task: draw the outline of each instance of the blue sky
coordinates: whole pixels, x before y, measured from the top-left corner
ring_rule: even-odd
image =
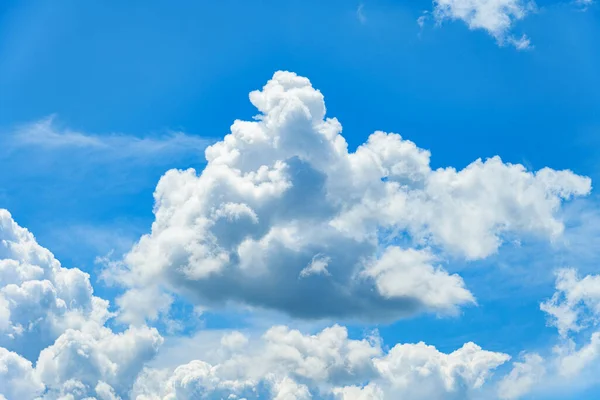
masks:
[[[49,249],[65,268],[78,268],[89,274],[95,295],[111,301],[111,311],[125,315],[141,314],[144,327],[156,327],[170,351],[157,349],[150,366],[170,368],[204,356],[208,350],[190,344],[191,337],[218,343],[217,335],[237,328],[252,336],[281,323],[310,335],[336,323],[346,326],[353,340],[376,328],[388,349],[399,343],[426,343],[447,354],[472,341],[486,351],[511,355],[471,398],[496,398],[496,388],[524,354],[539,353],[547,366],[546,378],[554,375],[552,347],[572,340],[581,349],[593,334],[599,296],[589,287],[582,298],[555,287],[555,271],[566,267],[578,269],[580,276],[597,277],[600,207],[594,190],[570,189],[576,199],[569,198],[544,215],[555,193],[550,190],[526,210],[508,210],[501,245],[481,257],[466,257],[451,250],[468,248],[433,229],[434,219],[423,224],[432,230],[423,245],[410,230],[408,246],[431,249],[444,272],[459,275],[477,303],[456,299],[457,311],[448,315],[441,307],[383,317],[385,307],[401,307],[373,299],[373,312],[334,312],[315,322],[295,312],[320,299],[318,283],[305,295],[281,306],[237,282],[240,290],[220,304],[219,281],[198,284],[167,275],[157,278],[144,275],[150,268],[153,248],[167,247],[157,233],[142,250],[131,249],[155,222],[153,192],[166,196],[173,182],[157,190],[157,184],[167,170],[194,167],[199,174],[206,167],[205,147],[223,140],[235,120],[249,121],[259,113],[248,97],[284,69],[305,78],[324,95],[328,117],[338,118],[350,152],[354,152],[375,131],[394,132],[431,153],[430,169],[452,167],[459,171],[474,161],[499,155],[504,163],[522,164],[529,172],[549,168],[591,178],[592,189],[600,176],[600,75],[600,7],[589,1],[542,1],[496,0],[509,22],[506,28],[494,28],[496,15],[484,14],[478,22],[461,16],[461,4],[472,4],[471,17],[485,1],[302,1],[139,2],[1,1],[0,5],[0,207],[9,210],[15,222],[32,232],[40,246]],[[600,382],[582,373],[546,390],[539,373],[521,399],[595,399]],[[591,314],[584,328],[571,329],[568,337],[556,333],[561,317],[539,309],[557,291],[564,294],[555,305]],[[100,323],[119,333],[140,322],[115,316]],[[303,190],[298,189],[290,219],[318,218],[301,208]],[[536,225],[548,230],[548,221],[561,221],[566,228],[557,236],[537,235]],[[136,376],[128,383],[111,383],[113,395],[127,399]],[[220,398],[224,392],[195,391],[176,393],[191,398]],[[308,387],[314,398],[328,398],[320,385],[319,395],[305,378],[293,378]],[[67,391],[43,382],[46,399]],[[305,191],[317,190],[319,175],[308,175]],[[25,356],[36,367],[37,354],[27,354],[0,341],[0,345]],[[510,196],[501,193],[493,203],[473,205],[485,211]],[[350,243],[335,236],[329,246],[340,248]],[[443,399],[462,395],[452,390],[438,394]],[[524,49],[513,43],[525,35],[529,43]],[[409,209],[406,220],[427,211]],[[586,368],[600,368],[600,359],[594,359]],[[406,392],[407,399],[420,398],[415,390]],[[106,400],[96,386],[91,396]],[[481,182],[497,182],[493,175],[483,177]],[[359,290],[351,298],[370,297]],[[328,264],[333,277],[337,263]],[[524,380],[506,381],[520,387]],[[448,221],[461,225],[461,216]],[[513,6],[523,15],[510,14]],[[292,294],[299,288],[282,288]],[[134,308],[130,302],[148,305]],[[379,315],[369,321],[365,314]]]

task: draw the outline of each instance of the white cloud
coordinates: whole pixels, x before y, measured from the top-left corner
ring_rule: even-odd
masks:
[[[141,324],[147,319],[154,321],[158,319],[160,315],[165,315],[173,302],[173,298],[167,294],[162,292],[155,287],[147,287],[142,289],[134,289],[130,290],[121,297],[117,299],[117,303],[122,311],[117,318],[121,321],[126,323]]]
[[[180,132],[171,132],[166,135],[153,137],[139,137],[122,134],[96,135],[75,131],[60,127],[55,116],[51,116],[38,121],[21,126],[8,136],[7,148],[15,150],[25,148],[38,148],[47,151],[63,150],[80,152],[88,156],[92,155],[98,159],[108,159],[112,160],[127,159],[133,159],[145,163],[152,162],[153,157],[167,157],[193,151],[200,152],[210,143],[206,138],[188,135]]]
[[[374,399],[425,399],[462,398],[476,392],[490,376],[492,371],[508,359],[508,355],[485,351],[470,342],[448,355],[422,343],[397,345],[386,353],[377,338],[358,340],[349,339],[346,328],[335,325],[314,335],[306,335],[283,326],[271,328],[257,340],[251,338],[249,344],[233,354],[216,349],[211,362],[196,360],[175,368],[172,372],[148,369],[140,376],[134,388],[134,399],[170,399],[191,398],[192,394],[200,398],[265,398],[297,400],[315,398],[327,398],[332,394],[343,400]]]
[[[485,351],[470,342],[448,355],[422,343],[396,345],[386,353],[378,335],[372,335],[362,339],[350,339],[346,327],[335,325],[313,334],[306,334],[285,326],[273,326],[258,338],[231,330],[217,338],[205,354],[196,354],[199,358],[173,368],[144,368],[157,353],[164,340],[155,329],[143,325],[130,327],[118,333],[103,324],[113,315],[108,310],[108,302],[94,296],[88,275],[77,269],[63,268],[50,252],[38,244],[31,233],[17,225],[5,209],[0,214],[0,283],[2,342],[0,349],[0,398],[10,399],[65,400],[87,399],[92,400],[142,399],[163,400],[205,398],[305,400],[336,395],[351,396],[353,392],[381,394],[381,399],[395,399],[395,393],[404,393],[406,399],[418,399],[449,394],[459,396],[476,391],[489,378],[491,371],[508,359],[506,354]],[[423,393],[408,381],[430,389]],[[186,348],[188,357],[195,348]],[[359,387],[369,381],[367,388]],[[47,345],[40,351],[31,351]],[[17,340],[29,336],[27,341]]]
[[[525,354],[522,362],[515,362],[512,369],[509,374],[504,377],[500,382],[498,388],[498,394],[501,399],[516,399],[526,394],[537,384],[541,381],[546,373],[545,361],[539,354]]]
[[[0,347],[0,399],[33,399],[44,391],[44,386],[34,372],[31,362],[22,357],[15,352],[11,352],[4,348]]]
[[[311,261],[307,267],[300,271],[300,277],[306,277],[313,274],[324,274],[329,275],[329,272],[327,271],[327,267],[330,261],[330,258],[322,255],[323,254],[318,254],[313,257]]]
[[[276,381],[273,385],[272,392],[273,400],[308,400],[312,398],[308,388],[306,385],[299,384],[288,377],[284,377],[282,380]]]
[[[556,283],[556,292],[552,297],[540,305],[541,310],[548,314],[550,324],[556,327],[558,331],[557,343],[547,355],[543,356],[536,353],[525,354],[522,362],[515,362],[511,372],[498,384],[498,394],[501,399],[517,399],[531,392],[548,393],[567,390],[572,392],[579,388],[600,383],[598,376],[600,372],[600,331],[598,327],[600,320],[600,275],[587,275],[580,279],[575,269],[562,269],[557,272]]]
[[[515,22],[522,19],[535,8],[535,2],[528,0],[433,0],[434,7],[433,14],[437,21],[441,22],[445,20],[462,20],[471,30],[481,29],[493,36],[500,45],[507,43],[514,45],[519,50],[530,48],[530,40],[524,35],[519,38],[517,38],[511,34],[511,30]]]
[[[436,259],[429,251],[410,249],[404,250],[398,247],[389,246],[381,256],[365,269],[364,274],[373,278],[379,293],[388,298],[407,297],[421,297],[424,304],[428,307],[434,309],[442,309],[447,308],[451,311],[454,304],[461,304],[475,301],[474,297],[464,286],[462,279],[457,275],[450,275],[441,268],[436,268],[431,265]]]
[[[30,232],[15,223],[8,211],[0,209],[0,396],[9,399],[80,399],[95,395],[99,399],[118,399],[127,394],[138,373],[146,362],[153,358],[163,339],[153,327],[132,327],[118,334],[103,325],[112,315],[107,301],[93,295],[89,275],[76,268],[64,268],[47,249],[40,246]]]
[[[308,79],[281,70],[259,91],[250,92],[250,99],[261,114],[253,121],[235,121],[228,136],[206,149],[207,166],[199,174],[194,170],[169,170],[161,179],[155,190],[155,219],[150,234],[144,235],[126,256],[120,267],[106,272],[134,290],[159,286],[166,291],[184,295],[202,307],[237,303],[282,311],[295,317],[323,318],[332,317],[394,319],[425,311],[446,314],[474,301],[460,277],[410,254],[422,255],[428,246],[440,260],[450,255],[470,260],[484,259],[498,250],[506,236],[533,235],[550,241],[560,237],[564,228],[558,216],[563,201],[591,192],[591,180],[573,173],[546,168],[531,173],[522,166],[502,162],[499,157],[475,161],[460,171],[450,167],[431,170],[429,152],[396,134],[376,132],[354,152],[349,152],[338,121],[327,117],[322,93],[312,87]],[[405,238],[406,246],[397,244],[400,237]],[[315,258],[328,263],[312,264]]]
[[[446,315],[475,300],[460,277],[440,267],[450,257],[474,260],[488,257],[514,236],[532,236],[551,241],[560,237],[564,228],[560,218],[562,201],[590,193],[591,181],[569,171],[541,170],[529,173],[523,166],[504,163],[498,157],[473,162],[461,171],[451,167],[431,170],[429,152],[396,134],[376,132],[354,152],[349,152],[338,121],[326,118],[323,97],[306,79],[280,71],[261,91],[251,92],[250,99],[262,114],[254,122],[235,121],[230,135],[206,150],[208,164],[202,172],[173,170],[166,173],[157,186],[153,232],[143,237],[121,262],[114,263],[105,271],[129,290],[118,300],[119,312],[110,312],[109,302],[94,295],[89,275],[76,268],[66,268],[25,229],[18,226],[6,210],[0,210],[0,399],[164,400],[206,398],[300,400],[330,398],[345,400],[460,399],[487,396],[494,369],[510,360],[507,354],[487,351],[470,342],[447,354],[423,343],[397,344],[388,349],[376,334],[363,339],[350,339],[347,328],[337,324],[312,334],[282,326],[269,327],[260,337],[228,331],[204,354],[191,354],[193,349],[185,349],[191,359],[178,366],[148,366],[164,341],[159,332],[143,323],[167,314],[174,294],[185,296],[201,307],[238,303],[283,311],[295,317],[397,318],[426,310]],[[598,375],[600,280],[596,274],[580,278],[573,270],[560,270],[557,279],[557,294],[541,306],[560,332],[553,356],[526,355],[498,385],[499,397],[516,398],[550,380],[570,380]],[[133,325],[116,332],[106,322],[114,317]],[[68,137],[79,147],[99,146],[79,137]]]
[[[545,312],[551,317],[550,323],[558,328],[559,333],[564,337],[570,332],[575,332],[579,331],[584,327],[581,324],[597,323],[600,315],[600,276],[596,275],[588,275],[581,279],[577,276],[577,272],[573,269],[563,269],[558,271],[557,275],[556,286],[557,291],[552,298],[542,303],[540,307]],[[586,313],[591,311],[591,315]],[[582,322],[582,317],[585,317]]]
[[[348,386],[341,388],[335,388],[333,392],[339,400],[384,400],[385,396],[383,390],[374,384],[369,384],[362,387],[358,386]]]
[[[108,390],[124,395],[128,393],[130,387],[145,363],[153,357],[162,343],[162,339],[155,329],[146,327],[138,328],[131,328],[121,334],[115,334],[107,328],[99,327],[94,331],[68,330],[56,340],[54,344],[42,351],[36,365],[36,372],[46,385],[48,398],[55,398],[56,394],[68,392],[73,385],[81,396],[93,396],[100,384],[100,389],[105,395]]]
[[[64,331],[69,328],[84,329],[90,325],[102,324],[112,315],[108,310],[108,302],[95,296],[87,274],[78,269],[63,268],[48,250],[38,245],[31,233],[17,225],[12,219],[7,210],[0,210],[0,346],[16,351],[29,357],[36,357],[40,350],[53,342]]]
[[[509,360],[509,355],[485,351],[473,343],[467,343],[457,350],[449,354],[440,353],[435,347],[419,343],[411,344],[397,345],[391,349],[387,355],[381,359],[375,361],[377,369],[384,382],[380,387],[384,386],[385,398],[392,399],[398,393],[403,393],[406,399],[445,398],[466,398],[469,391],[481,388],[495,368]]]

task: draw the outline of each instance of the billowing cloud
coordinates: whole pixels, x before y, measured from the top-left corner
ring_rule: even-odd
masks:
[[[225,138],[206,149],[207,166],[199,173],[194,170],[168,170],[155,188],[155,219],[150,233],[142,237],[117,268],[111,268],[107,275],[139,293],[150,293],[154,299],[159,291],[183,295],[205,308],[233,303],[278,310],[295,317],[308,318],[338,317],[349,318],[394,319],[425,311],[441,314],[455,313],[460,306],[475,302],[460,276],[450,273],[441,266],[448,255],[474,261],[495,253],[507,237],[529,235],[552,240],[560,236],[564,227],[557,215],[564,200],[590,193],[591,179],[570,172],[545,168],[533,173],[518,165],[505,163],[498,157],[475,161],[460,171],[451,167],[432,170],[428,151],[394,133],[375,132],[353,152],[349,151],[336,118],[327,118],[323,95],[305,78],[281,70],[259,91],[250,92],[250,100],[260,113],[253,121],[235,121]],[[133,315],[143,318],[138,307]],[[120,300],[124,308],[131,301]],[[149,309],[146,316],[157,315]]]
[[[557,291],[552,298],[542,303],[540,308],[550,316],[550,323],[556,327],[561,335],[565,336],[571,332],[578,332],[587,325],[592,324],[597,324],[600,316],[600,275],[588,275],[583,278],[578,278],[576,270],[572,269],[562,269],[557,272],[556,287]]]
[[[7,210],[0,210],[0,308],[0,346],[13,350],[34,359],[42,349],[54,342],[66,329],[77,329],[84,330],[91,325],[102,325],[111,316],[107,301],[95,296],[87,274],[78,269],[63,268],[50,251],[40,246],[30,232],[16,224]]]
[[[256,340],[251,339],[247,344],[230,355],[223,357],[227,353],[218,349],[213,353],[219,355],[210,362],[196,360],[175,368],[172,372],[148,369],[139,377],[132,394],[139,399],[228,398],[242,398],[253,399],[262,398],[300,400],[327,398],[335,397],[343,400],[374,399],[432,399],[463,398],[476,392],[490,377],[493,370],[510,358],[504,354],[485,351],[471,342],[449,354],[442,353],[433,347],[422,343],[397,345],[387,352],[383,351],[380,340],[376,337],[360,340],[349,339],[346,328],[335,325],[314,335],[306,335],[286,327],[273,327]]]
[[[42,351],[36,365],[36,372],[45,384],[48,391],[47,397],[51,398],[74,387],[81,396],[93,396],[97,391],[97,386],[122,395],[126,394],[146,361],[150,360],[155,354],[158,348],[162,343],[162,339],[155,329],[145,327],[141,328],[131,328],[117,335],[107,328],[100,328],[95,331],[84,332],[76,330],[69,330],[59,337],[55,343]]]
[[[368,399],[373,392],[382,399],[395,399],[398,392],[408,399],[461,397],[478,390],[490,377],[493,370],[510,358],[505,354],[486,351],[470,342],[448,355],[422,343],[396,345],[387,351],[376,333],[361,339],[351,339],[345,326],[335,325],[312,334],[282,326],[274,326],[259,336],[248,336],[236,331],[227,332],[204,354],[197,354],[198,358],[175,368],[147,368],[164,341],[156,329],[140,324],[115,332],[105,324],[115,314],[110,312],[108,301],[95,297],[88,275],[77,269],[63,267],[48,250],[40,246],[30,232],[16,224],[6,210],[1,210],[0,241],[1,315],[0,378],[0,399],[39,400],[125,400],[165,400],[207,398],[301,400],[338,397],[348,399],[356,393]],[[312,274],[301,279],[312,279]]]
[[[41,381],[34,373],[32,363],[16,353],[0,347],[0,399],[32,399],[44,391],[44,386]]]
[[[109,310],[109,302],[95,296],[88,275],[77,268],[64,268],[47,249],[40,246],[30,232],[15,223],[8,211],[0,209],[0,398],[25,400],[34,399],[81,399],[85,398],[116,399],[126,395],[144,364],[154,357],[163,340],[156,329],[143,326],[130,328],[119,334],[103,325],[113,315]]]
[[[495,38],[500,45],[507,44],[512,44],[518,49],[525,49],[530,47],[530,40],[524,35],[520,37],[516,37],[510,33],[515,22],[523,18],[535,8],[535,3],[531,0],[433,0],[434,8],[433,15],[440,22],[447,20],[462,20],[472,30],[480,29],[485,31]]]
[[[537,384],[543,379],[546,373],[545,361],[539,354],[525,354],[522,361],[517,361],[513,363],[513,367],[509,374],[504,377],[500,382],[498,386],[498,394],[501,399],[516,399],[526,394]]]

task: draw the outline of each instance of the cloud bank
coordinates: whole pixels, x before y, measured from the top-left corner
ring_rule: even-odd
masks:
[[[0,339],[0,399],[73,399],[101,400],[128,399],[147,400],[239,398],[284,399],[337,398],[341,399],[372,398],[370,392],[383,399],[403,392],[407,397],[459,395],[478,390],[491,375],[494,369],[510,358],[505,354],[486,351],[470,342],[448,355],[422,343],[396,345],[386,352],[377,334],[358,340],[349,338],[346,327],[334,325],[315,334],[307,334],[282,326],[274,326],[258,338],[249,338],[238,332],[227,332],[207,356],[169,370],[144,367],[158,352],[164,340],[156,329],[145,326],[131,326],[115,332],[105,323],[115,315],[109,311],[109,302],[94,296],[88,274],[74,268],[63,268],[49,251],[38,244],[31,233],[17,225],[6,210],[0,210]]]

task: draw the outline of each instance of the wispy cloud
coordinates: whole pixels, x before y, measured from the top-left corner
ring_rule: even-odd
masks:
[[[362,2],[358,7],[356,11],[356,14],[357,18],[361,24],[365,24],[367,20],[364,11],[364,5]]]
[[[10,150],[37,149],[48,151],[56,151],[67,150],[71,152],[81,152],[87,154],[94,153],[97,160],[102,158],[115,159],[149,160],[154,156],[176,155],[183,153],[196,152],[200,153],[211,141],[203,137],[190,135],[180,132],[168,132],[164,135],[140,137],[123,134],[117,134],[99,135],[80,132],[61,127],[57,122],[57,117],[53,115],[32,123],[20,126],[7,136],[6,148]]]
[[[105,254],[112,250],[119,255],[142,233],[138,228],[145,228],[147,214],[151,209],[153,191],[160,176],[170,168],[199,168],[205,162],[204,149],[213,141],[208,138],[179,132],[166,132],[157,135],[99,134],[84,132],[65,127],[54,115],[0,133],[0,206],[26,217],[41,239],[61,254],[66,261],[75,265],[88,264],[95,256]]]

